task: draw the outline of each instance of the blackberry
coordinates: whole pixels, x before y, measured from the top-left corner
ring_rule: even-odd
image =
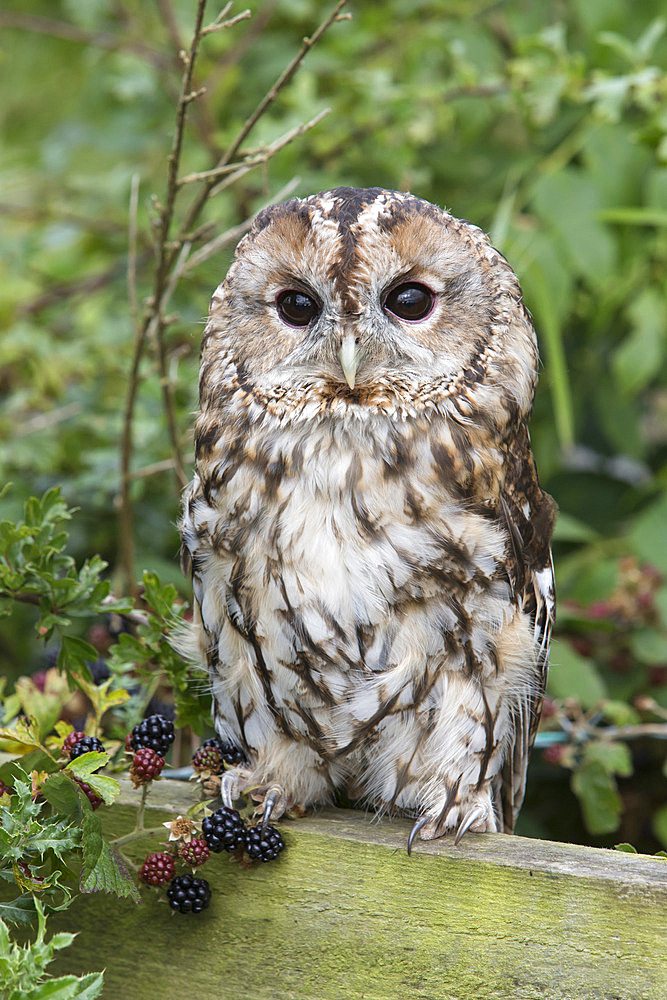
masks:
[[[97,795],[90,785],[76,778],[73,780],[75,780],[82,790],[88,799],[92,809],[94,811],[102,805],[104,801],[101,797]]]
[[[217,748],[213,746],[205,746],[197,749],[192,759],[192,764],[195,771],[207,771],[213,774],[220,774],[223,770],[221,754]]]
[[[133,749],[150,748],[164,758],[174,740],[174,723],[160,715],[151,715],[133,728],[130,741]]]
[[[4,781],[0,780],[0,796],[7,794],[13,794],[13,790],[12,786],[6,784]]]
[[[159,886],[164,885],[170,882],[174,876],[175,866],[175,859],[171,854],[164,852],[149,854],[145,859],[139,873],[140,878],[145,882],[154,886]]]
[[[188,842],[181,844],[179,853],[182,859],[193,868],[201,867],[210,857],[210,850],[205,840],[198,838],[193,838]]]
[[[170,909],[184,913],[198,913],[209,906],[211,892],[209,884],[205,879],[187,875],[174,877],[167,891]]]
[[[74,730],[67,735],[62,745],[62,749],[63,755],[69,759],[71,755],[71,751],[76,744],[81,740],[85,738],[86,734],[82,731]]]
[[[219,854],[223,849],[230,852],[245,845],[245,826],[237,810],[223,806],[202,821],[202,831],[208,847],[212,851]]]
[[[285,846],[282,836],[276,828],[268,825],[263,830],[258,826],[251,827],[246,830],[246,850],[250,858],[267,862],[275,859]]]
[[[85,736],[80,739],[71,747],[69,755],[71,761],[86,753],[94,751],[100,752],[104,752],[104,747],[101,741],[96,737],[89,737]],[[102,764],[94,773],[101,770]]]
[[[214,747],[219,753],[222,760],[229,765],[233,765],[242,763],[246,761],[245,754],[240,748],[217,737],[212,737],[203,742],[198,750],[202,750],[209,747]]]
[[[160,774],[165,762],[164,758],[151,748],[139,748],[134,754],[133,761],[129,773],[135,787],[145,784],[157,778]]]

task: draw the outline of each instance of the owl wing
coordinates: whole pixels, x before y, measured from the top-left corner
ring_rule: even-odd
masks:
[[[512,831],[524,797],[528,759],[538,727],[547,677],[551,633],[555,615],[555,583],[550,543],[556,513],[553,499],[540,488],[527,431],[524,426],[510,446],[508,458],[508,472],[500,500],[500,513],[509,534],[508,573],[518,607],[533,623],[536,654],[534,684],[526,686],[524,695],[515,707],[513,720],[514,740],[496,784],[495,797],[500,806],[502,826],[506,833]]]

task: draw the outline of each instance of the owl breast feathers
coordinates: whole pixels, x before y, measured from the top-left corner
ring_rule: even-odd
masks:
[[[378,809],[411,813],[423,838],[437,837],[448,830],[511,831],[524,794],[526,765],[544,694],[554,597],[549,545],[554,519],[554,503],[539,485],[526,424],[532,405],[538,362],[535,334],[513,270],[479,229],[411,195],[377,189],[341,188],[263,211],[237,249],[234,264],[213,296],[202,348],[195,476],[186,493],[182,523],[183,553],[192,574],[195,612],[188,652],[208,668],[218,735],[243,747],[248,763],[225,776],[227,798],[249,788],[262,790],[274,813],[330,801],[340,789]]]

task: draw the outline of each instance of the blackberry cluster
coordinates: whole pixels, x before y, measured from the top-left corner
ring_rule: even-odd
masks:
[[[175,864],[174,858],[171,854],[164,852],[159,852],[148,855],[145,859],[139,873],[141,880],[149,884],[155,886],[160,886],[168,883],[174,878]]]
[[[165,756],[174,740],[174,723],[161,715],[151,715],[133,728],[130,739],[131,749],[149,748],[161,756]]]
[[[88,783],[82,781],[75,777],[75,780],[82,790],[88,799],[92,809],[94,811],[103,804],[104,800],[99,796],[96,793]]]
[[[86,736],[85,732],[74,730],[67,735],[62,745],[62,753],[68,758],[70,759],[71,751],[76,744]]]
[[[268,862],[275,859],[285,846],[282,836],[276,828],[268,825],[262,830],[261,826],[250,827],[245,832],[245,846],[249,857],[254,860],[259,860],[263,862]]]
[[[245,826],[238,811],[223,806],[210,816],[203,819],[202,824],[202,831],[208,847],[212,851],[219,854],[223,849],[230,852],[245,846]]]
[[[199,867],[209,860],[210,856],[210,851],[206,841],[200,838],[192,838],[190,841],[182,844],[179,852],[182,859],[193,868]]]
[[[203,742],[199,748],[198,752],[210,747],[215,748],[218,752],[222,761],[229,765],[233,765],[242,763],[246,761],[244,753],[240,748],[217,737],[212,737]]]
[[[151,748],[146,747],[136,750],[129,773],[135,787],[145,784],[159,777],[165,762],[164,758]]]
[[[209,906],[211,891],[208,883],[205,879],[187,875],[174,877],[167,891],[170,908],[181,913],[198,913]]]
[[[104,752],[104,747],[101,741],[96,737],[82,736],[71,748],[69,754],[71,761],[86,753],[95,751],[98,752]],[[100,766],[97,770],[101,770]]]

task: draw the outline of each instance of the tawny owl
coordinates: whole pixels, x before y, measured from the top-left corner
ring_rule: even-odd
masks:
[[[449,830],[511,831],[523,798],[527,760],[540,713],[554,604],[550,548],[555,505],[539,485],[527,429],[537,375],[537,342],[515,273],[479,229],[412,195],[378,189],[342,188],[264,210],[237,249],[235,262],[213,296],[202,347],[195,477],[187,491],[181,528],[194,588],[193,644],[211,676],[216,731],[244,749],[248,764],[227,773],[222,786],[226,802],[247,788],[260,789],[267,815],[332,800],[338,789],[378,809],[416,816],[411,837],[434,838]]]

